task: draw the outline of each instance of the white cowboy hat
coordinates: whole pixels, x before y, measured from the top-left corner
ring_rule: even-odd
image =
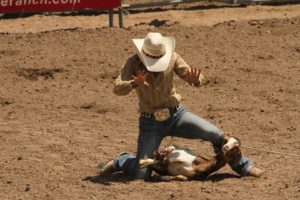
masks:
[[[160,33],[150,32],[150,34],[149,32],[145,38],[146,39],[133,39],[133,42],[136,49],[139,57],[147,69],[148,71],[155,72],[160,72],[165,71],[168,67],[174,52],[175,44],[175,39],[172,37],[163,37]]]

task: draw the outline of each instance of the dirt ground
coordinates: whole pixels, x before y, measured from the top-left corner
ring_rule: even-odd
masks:
[[[177,90],[183,97],[183,105],[196,114],[208,120],[226,131],[233,132],[241,139],[243,146],[298,155],[300,154],[300,9],[300,5],[231,7],[217,6],[198,6],[194,4],[183,8],[177,7],[157,11],[153,10],[133,12],[125,17],[125,29],[107,28],[107,15],[71,16],[45,16],[39,15],[18,19],[0,19],[0,189],[0,199],[139,199],[256,199],[283,200],[300,199],[300,157],[283,155],[242,148],[243,154],[251,158],[254,163],[265,171],[264,178],[240,177],[227,166],[211,176],[205,181],[151,183],[140,180],[132,180],[121,174],[106,178],[98,177],[97,162],[105,161],[124,151],[135,152],[138,126],[137,100],[134,93],[123,97],[115,96],[112,92],[113,82],[126,58],[135,52],[130,39],[144,37],[148,31],[157,31],[176,38],[176,51],[192,66],[201,68],[207,79],[205,86],[199,89],[190,87],[178,78],[175,81]],[[172,142],[189,147],[203,155],[212,155],[211,145],[205,142],[175,138]],[[167,138],[160,147],[165,147],[172,139]]]

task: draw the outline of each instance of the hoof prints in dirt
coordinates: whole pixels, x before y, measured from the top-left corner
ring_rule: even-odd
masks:
[[[204,85],[208,86],[213,87],[217,85],[221,85],[225,82],[223,80],[218,77],[212,77],[208,80],[205,80],[204,83]]]
[[[91,102],[93,103],[84,103],[79,107],[85,109],[90,109],[96,107],[96,102]]]
[[[64,70],[59,68],[49,69],[33,69],[31,68],[27,69],[21,68],[17,70],[16,71],[17,75],[22,76],[29,80],[38,80],[38,77],[43,77],[44,79],[45,80],[50,78],[54,79],[54,74],[57,73],[61,72]]]
[[[15,103],[11,100],[5,99],[1,97],[0,98],[0,107],[2,107]]]
[[[171,26],[179,23],[177,21],[173,22],[172,22],[168,20],[161,20],[155,19],[153,20],[149,23],[143,23],[135,24],[135,26],[147,25],[156,27],[157,29],[157,27],[166,26]]]
[[[0,49],[0,57],[1,55],[6,56],[14,56],[18,54],[20,52],[16,50],[8,50]]]
[[[89,103],[83,103],[80,107],[81,109],[92,110],[95,112],[99,114],[105,114],[110,112],[113,113],[117,113],[119,112],[119,108],[113,105],[97,105],[96,102],[93,102]]]

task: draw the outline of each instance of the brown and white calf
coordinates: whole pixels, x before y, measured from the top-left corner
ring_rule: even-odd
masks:
[[[160,152],[156,152],[153,159],[144,159],[140,160],[140,167],[149,167],[155,171],[159,176],[158,180],[169,181],[175,180],[182,181],[193,179],[205,178],[210,174],[218,170],[224,166],[228,163],[232,164],[239,162],[241,158],[240,141],[233,137],[229,137],[231,138],[226,139],[225,143],[222,147],[221,151],[215,155],[215,157],[208,159],[201,156],[197,156],[190,150],[186,148],[182,148],[174,146],[167,147],[164,151]]]

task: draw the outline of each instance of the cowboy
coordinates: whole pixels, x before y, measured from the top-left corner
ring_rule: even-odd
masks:
[[[120,155],[100,167],[100,174],[108,174],[121,171],[132,177],[148,180],[151,176],[151,169],[139,169],[139,159],[152,158],[154,153],[159,147],[164,137],[168,136],[185,138],[190,139],[199,139],[211,142],[216,150],[221,148],[225,140],[222,131],[212,124],[190,112],[181,104],[181,97],[176,91],[173,84],[173,75],[176,74],[190,85],[194,87],[199,87],[203,82],[203,75],[199,69],[192,68],[174,51],[175,47],[175,40],[171,37],[165,37],[158,33],[149,32],[144,39],[133,39],[133,43],[136,49],[137,54],[129,57],[122,69],[121,73],[116,79],[113,92],[117,95],[126,95],[135,89],[139,102],[139,132],[137,150],[136,156],[126,153]],[[264,172],[258,168],[246,157],[242,157],[239,163],[235,165],[230,165],[232,169],[241,175],[248,175],[258,177]]]

